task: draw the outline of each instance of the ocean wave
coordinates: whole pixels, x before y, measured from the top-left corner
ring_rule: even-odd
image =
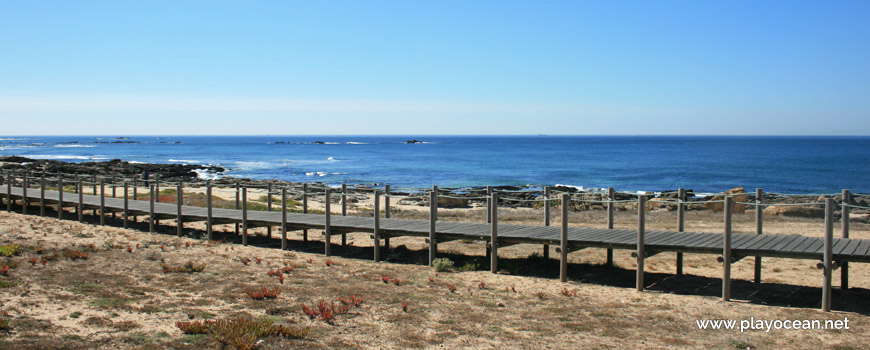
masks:
[[[359,142],[346,142],[346,144],[353,145],[366,145],[371,143]]]
[[[217,173],[213,171],[211,171],[207,169],[194,169],[193,171],[197,174],[197,178],[203,180],[215,180],[221,178],[220,174]]]
[[[306,172],[305,175],[311,177],[317,176],[318,177],[324,177],[328,175],[346,175],[346,173],[332,172],[334,173],[324,172]]]
[[[71,144],[59,144],[54,146],[54,147],[63,148],[92,148],[97,146],[91,145]]]
[[[193,160],[174,159],[168,159],[169,162],[182,163],[186,163],[199,164],[200,162],[201,161]]]
[[[260,162],[254,161],[238,161],[233,163],[232,170],[243,171],[269,169],[279,167],[279,165],[274,163],[259,161]]]

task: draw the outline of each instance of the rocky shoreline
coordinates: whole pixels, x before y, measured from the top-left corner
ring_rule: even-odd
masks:
[[[103,176],[119,176],[129,178],[142,178],[145,173],[164,181],[183,181],[190,184],[205,183],[200,174],[204,173],[217,177],[211,182],[217,185],[233,185],[237,182],[247,186],[264,187],[270,184],[274,186],[289,185],[298,185],[298,183],[276,180],[259,180],[223,175],[227,170],[219,166],[176,164],[133,163],[117,159],[101,162],[72,163],[55,160],[32,159],[18,156],[0,157],[0,170],[28,170],[35,174],[43,172]],[[471,187],[458,189],[439,189],[439,208],[469,208],[486,206],[485,187]],[[499,191],[500,206],[511,208],[539,208],[543,206],[542,202],[533,200],[542,198],[542,191],[525,191],[519,186],[493,186],[493,190]],[[606,193],[581,191],[574,187],[551,186],[551,196],[555,198],[560,193],[568,193],[572,199],[572,210],[606,210]],[[800,206],[770,206],[765,209],[765,214],[815,218],[824,217],[823,204]],[[688,203],[686,210],[703,210],[722,211],[722,203],[699,203],[723,198],[718,195],[698,195],[687,189]],[[799,195],[783,196],[764,194],[763,203],[775,204],[818,203],[824,201],[824,197],[817,195]],[[650,210],[676,211],[677,207],[675,190],[661,192],[649,201]],[[348,197],[351,202],[362,200],[371,192],[371,187],[359,185],[348,187]],[[736,202],[755,202],[755,194],[745,192],[741,186],[725,192],[732,194]],[[397,199],[398,204],[429,206],[428,196]],[[870,196],[853,194],[852,205],[870,206]],[[624,202],[613,205],[617,211],[636,210],[636,203]],[[627,201],[637,198],[636,194],[617,192],[614,199],[618,201]],[[422,194],[394,189],[391,194],[396,197]],[[753,207],[737,204],[734,212],[741,213]],[[853,214],[868,215],[870,211],[863,209],[852,209]],[[324,183],[314,183],[314,188],[327,188]],[[834,200],[839,203],[842,196],[836,195]],[[838,217],[841,209],[838,205],[835,209]]]

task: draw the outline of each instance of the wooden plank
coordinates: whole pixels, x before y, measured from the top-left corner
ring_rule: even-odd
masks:
[[[850,256],[857,257],[855,256],[866,257],[868,254],[868,250],[870,250],[870,240],[864,239],[862,239],[861,242],[854,252]]]
[[[786,235],[786,238],[777,243],[773,246],[769,250],[780,252],[782,252],[784,247],[788,245],[788,244],[801,237],[802,236],[796,235]]]
[[[781,249],[782,252],[794,252],[797,247],[808,239],[810,237],[804,236],[799,236],[799,238],[793,241],[786,246]]]
[[[850,239],[850,241],[848,245],[842,250],[840,254],[848,256],[853,254],[860,244],[862,240],[856,239]]]

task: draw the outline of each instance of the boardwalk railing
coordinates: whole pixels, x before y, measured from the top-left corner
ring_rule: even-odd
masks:
[[[841,288],[848,289],[848,262],[870,262],[870,240],[849,238],[849,208],[870,209],[854,204],[851,192],[843,190],[839,205],[829,195],[823,203],[805,203],[825,206],[824,237],[763,234],[763,191],[757,188],[754,202],[736,202],[731,194],[704,203],[723,203],[723,233],[684,232],[686,206],[690,204],[683,189],[677,190],[675,201],[638,195],[634,198],[617,200],[613,188],[607,190],[607,199],[597,200],[577,198],[545,188],[544,195],[533,199],[510,198],[488,186],[485,195],[474,197],[453,197],[434,187],[425,194],[419,191],[395,195],[387,184],[381,189],[364,189],[374,198],[372,218],[347,216],[348,186],[342,186],[339,193],[341,215],[335,218],[331,210],[333,189],[322,185],[301,184],[297,185],[259,186],[236,183],[223,187],[235,191],[235,203],[229,208],[215,208],[212,182],[205,183],[205,207],[185,205],[185,184],[162,182],[158,180],[119,179],[115,177],[86,177],[79,175],[14,173],[5,171],[0,178],[0,192],[9,212],[17,200],[22,213],[27,215],[33,203],[38,203],[40,215],[45,215],[47,206],[56,206],[59,220],[65,218],[65,208],[72,208],[81,222],[84,210],[94,210],[102,226],[107,216],[119,213],[126,229],[129,220],[143,215],[149,223],[149,231],[154,232],[161,219],[176,220],[176,234],[181,237],[186,223],[204,221],[209,241],[213,239],[213,225],[233,224],[244,245],[248,245],[248,228],[265,227],[270,238],[272,226],[281,229],[281,249],[287,249],[287,230],[302,230],[304,241],[308,241],[308,229],[324,230],[324,254],[331,255],[332,235],[340,234],[342,247],[347,244],[345,234],[355,232],[370,232],[374,241],[374,260],[380,261],[384,250],[389,250],[389,237],[412,236],[427,238],[430,266],[436,257],[438,243],[461,239],[487,242],[491,272],[498,272],[498,248],[515,244],[540,244],[544,246],[544,256],[549,257],[550,245],[557,245],[560,263],[560,281],[567,281],[568,252],[589,248],[607,248],[607,265],[613,265],[613,249],[630,250],[636,259],[636,289],[644,291],[644,263],[646,258],[664,252],[676,252],[676,274],[682,274],[683,253],[717,254],[723,266],[722,300],[731,300],[731,264],[750,256],[755,257],[754,283],[761,283],[761,256],[817,260],[823,273],[823,292],[821,308],[828,312],[831,307],[831,277],[834,270],[841,269]],[[486,200],[486,223],[437,221],[439,197]],[[498,223],[500,202],[535,202],[543,205],[544,226],[508,225]],[[568,212],[574,202],[604,205],[607,211],[607,229],[570,227]],[[677,206],[677,231],[646,231],[646,214],[651,204],[657,202]],[[407,220],[391,218],[390,199],[428,199],[429,220]],[[733,208],[737,203],[756,207],[756,232],[750,234],[732,233]],[[614,229],[614,205],[618,203],[637,204],[637,229]],[[266,210],[248,210],[253,204],[248,201],[248,188],[260,188],[266,191]],[[841,208],[842,238],[833,238],[834,208],[837,204]],[[175,204],[161,201],[160,184],[175,187]],[[312,212],[309,207],[309,198],[323,196],[325,209],[322,214]],[[550,227],[550,206],[556,204],[560,207],[561,227]],[[302,209],[288,212],[289,197],[301,199]],[[148,200],[141,200],[138,191],[140,184],[149,188]],[[280,195],[280,211],[272,211],[273,195]],[[380,201],[383,195],[384,203],[382,219]],[[117,197],[117,188],[122,188],[122,198]],[[84,193],[87,186],[92,186],[91,194]],[[112,190],[109,196],[106,191],[107,186]]]

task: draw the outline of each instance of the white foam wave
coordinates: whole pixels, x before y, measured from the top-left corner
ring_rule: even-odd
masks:
[[[134,164],[146,164],[145,162],[137,161],[130,161],[127,163]]]
[[[217,173],[213,171],[211,171],[207,169],[194,169],[193,171],[197,174],[197,178],[199,179],[206,180],[215,180],[220,178],[221,176]]]
[[[346,142],[346,144],[353,145],[365,145],[370,143],[360,142]]]
[[[311,177],[317,176],[318,177],[323,177],[329,175],[346,175],[346,173],[341,173],[335,172],[331,173],[327,172],[306,172],[305,175]]]
[[[200,162],[196,160],[192,160],[174,159],[168,159],[169,162],[184,163],[186,163],[199,164]]]

